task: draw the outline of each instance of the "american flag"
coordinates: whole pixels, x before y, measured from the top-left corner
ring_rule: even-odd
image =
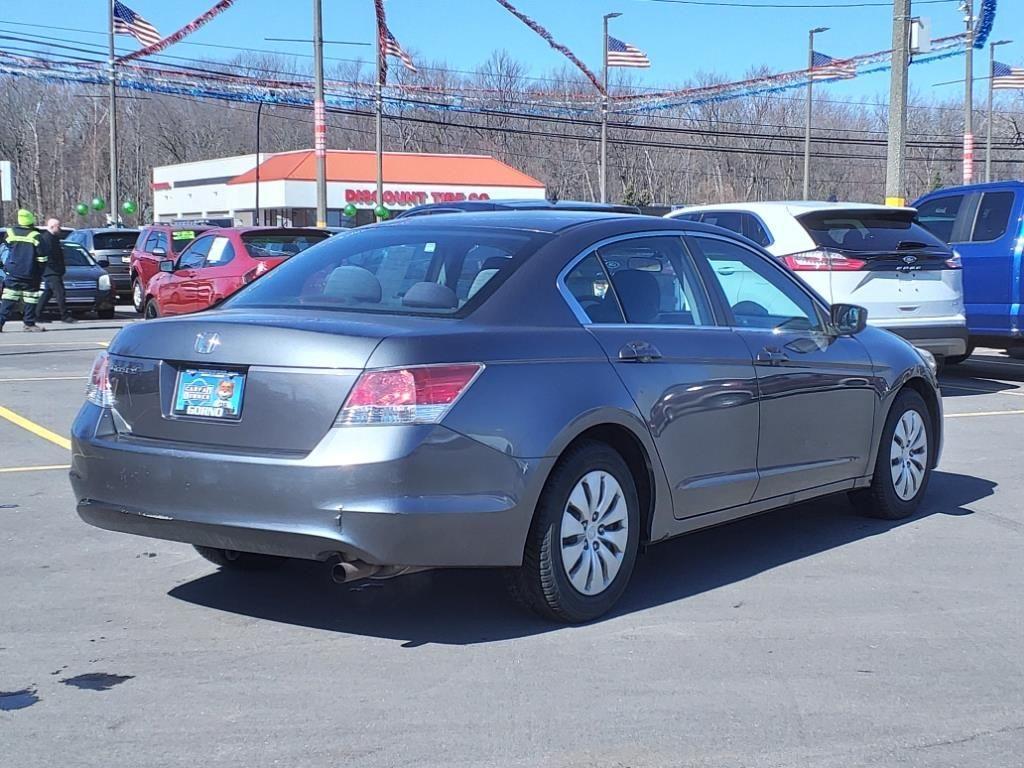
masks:
[[[611,36],[608,36],[607,57],[607,67],[623,67],[646,68],[651,66],[651,62],[645,53],[636,47]]]
[[[115,1],[114,6],[113,30],[115,34],[128,35],[135,37],[145,48],[157,43],[162,39],[155,27],[135,12],[119,1]]]
[[[382,41],[383,54],[386,56],[394,56],[400,59],[403,65],[412,72],[418,72],[411,58],[401,47],[388,28],[384,26]]]
[[[998,62],[993,62],[992,75],[992,87],[995,89],[1020,89],[1024,88],[1024,68],[1014,67]]]
[[[851,79],[857,77],[856,65],[842,60],[838,60],[818,52],[813,52],[811,65],[810,76],[811,81],[818,80]]]

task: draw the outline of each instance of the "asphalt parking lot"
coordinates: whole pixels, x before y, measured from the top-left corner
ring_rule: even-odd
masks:
[[[122,309],[118,320],[49,325],[50,332],[31,336],[13,322],[0,337],[0,764],[13,766],[402,765],[429,766],[842,766],[1021,766],[1024,762],[1024,481],[1020,437],[1024,428],[1024,364],[989,350],[944,374],[945,456],[918,517],[897,523],[861,519],[842,498],[803,505],[678,539],[651,549],[641,560],[628,594],[611,617],[588,626],[566,629],[523,614],[506,598],[498,573],[469,571],[422,573],[387,582],[335,585],[320,564],[294,563],[279,572],[241,576],[219,572],[187,546],[100,531],[78,521],[67,476],[69,432],[93,357],[133,315]]]

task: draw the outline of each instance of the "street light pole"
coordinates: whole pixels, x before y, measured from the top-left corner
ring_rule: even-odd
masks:
[[[965,13],[966,35],[965,78],[964,128],[963,163],[963,183],[967,185],[973,183],[974,173],[973,96],[974,21],[973,0],[963,0],[961,7]]]
[[[110,212],[109,217],[112,225],[117,225],[118,197],[117,140],[116,111],[116,74],[115,70],[116,62],[114,24],[114,16],[115,0],[109,0],[109,106],[109,158],[110,162],[109,175],[109,200]]]
[[[885,190],[885,205],[901,207],[905,205],[905,164],[910,46],[911,0],[895,0],[893,7],[892,48],[893,46],[891,73],[888,126],[887,156]]]
[[[260,167],[261,163],[261,114],[264,103],[262,99],[258,102],[256,114],[256,129],[255,136],[256,152],[255,183],[255,206],[253,220],[254,226],[261,226],[263,222],[260,213],[260,175],[261,171]]]
[[[993,128],[994,114],[993,104],[994,100],[994,76],[995,50],[997,46],[1009,44],[1011,40],[1001,40],[990,43],[990,61],[988,83],[987,118],[986,148],[985,177],[986,184],[991,181]]]
[[[810,196],[810,168],[812,123],[813,107],[812,103],[813,95],[813,78],[811,72],[814,65],[814,38],[816,34],[828,31],[827,27],[819,27],[809,30],[808,63],[808,79],[806,91],[806,102],[803,175],[803,199],[808,200]]]
[[[384,182],[383,171],[383,92],[382,71],[384,52],[383,48],[384,44],[383,31],[378,27],[377,55],[376,62],[375,117],[376,154],[376,209],[383,207]],[[379,216],[375,216],[378,221],[382,220]]]
[[[322,14],[322,0],[313,0],[313,27],[315,89],[314,104],[314,132],[315,144],[317,205],[316,214],[318,227],[325,227],[327,223],[326,145],[326,124],[324,92],[323,45]]]
[[[608,13],[603,16],[603,82],[604,94],[602,94],[600,152],[600,203],[607,203],[607,139],[609,103],[608,90],[609,79],[608,52],[609,35],[608,28],[610,19],[620,17],[622,13]]]

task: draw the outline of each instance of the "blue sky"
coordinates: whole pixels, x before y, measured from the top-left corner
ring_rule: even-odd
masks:
[[[764,65],[780,72],[805,66],[807,29],[813,26],[832,27],[819,38],[818,50],[839,58],[890,47],[891,40],[891,9],[886,7],[797,9],[759,9],[692,6],[652,0],[515,0],[518,7],[544,25],[597,71],[601,61],[601,15],[614,10],[625,14],[612,22],[615,35],[646,50],[653,62],[651,70],[633,70],[645,86],[674,86],[699,71],[720,73],[739,80],[750,66]],[[563,63],[561,57],[493,0],[387,0],[389,23],[398,40],[420,60],[444,61],[454,69],[473,69],[497,48],[505,48],[540,74]],[[189,39],[194,42],[270,49],[294,53],[308,53],[309,45],[265,41],[266,37],[310,37],[310,0],[237,0],[236,5]],[[367,41],[373,40],[373,0],[324,0],[325,39]],[[208,8],[214,0],[125,0],[166,35]],[[45,10],[53,25],[103,31],[106,23],[106,0],[48,0]],[[963,77],[963,59],[956,59],[911,67],[912,89],[917,95],[956,98],[962,86],[934,84]],[[1003,48],[999,58],[1013,64],[1024,64],[1024,1],[1000,0],[993,39],[1017,36],[1019,42]],[[880,73],[829,86],[835,97],[886,101],[888,76]],[[915,3],[914,14],[931,17],[934,36],[953,34],[963,28],[956,2]],[[40,16],[35,5],[6,0],[0,30],[9,22],[40,23]],[[372,55],[371,49],[329,45],[328,55],[349,58]],[[211,50],[180,44],[166,52],[182,56],[210,56]],[[99,42],[99,37],[53,29],[54,36]],[[987,53],[975,55],[978,73],[985,74]],[[46,34],[42,29],[18,28],[19,33]],[[851,2],[847,0],[802,0],[807,3]]]

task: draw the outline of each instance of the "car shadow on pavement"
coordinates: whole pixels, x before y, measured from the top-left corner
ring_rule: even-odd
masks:
[[[943,397],[962,397],[1001,393],[1021,390],[1020,383],[1024,382],[1024,361],[1017,361],[1007,357],[988,355],[976,355],[959,365],[945,367],[940,377],[940,386]]]
[[[427,644],[478,644],[571,629],[536,617],[515,605],[506,595],[499,570],[443,570],[419,573],[384,581],[366,581],[340,586],[330,581],[327,564],[293,561],[276,571],[243,574],[219,571],[173,588],[168,594],[188,603],[265,620],[342,633],[404,641],[407,648]],[[920,514],[905,521],[884,521],[859,517],[843,495],[809,502],[684,536],[652,547],[640,559],[628,591],[609,618],[689,598],[791,562],[939,514],[960,516],[973,514],[968,505],[993,494],[996,484],[977,477],[935,472]]]

